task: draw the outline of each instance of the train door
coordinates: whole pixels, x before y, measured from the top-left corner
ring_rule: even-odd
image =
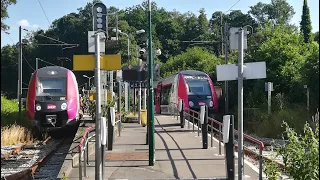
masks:
[[[170,103],[173,107],[177,107],[178,99],[178,80],[179,74],[177,74],[174,78],[174,80],[171,88],[170,99]]]

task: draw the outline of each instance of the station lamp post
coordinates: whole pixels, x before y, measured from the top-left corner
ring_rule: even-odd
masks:
[[[125,35],[127,38],[127,47],[128,61],[130,65],[130,36],[133,36],[130,34],[125,33],[118,29],[118,33]],[[134,33],[137,34],[145,33],[145,30],[143,29],[139,30],[138,30]],[[113,29],[113,32],[117,32],[117,29]]]
[[[90,90],[90,85],[91,87],[90,81],[93,77],[94,79],[94,76],[90,77],[86,76],[88,75],[83,75],[83,77],[88,78],[88,83],[89,87],[88,85],[89,89],[87,90]]]

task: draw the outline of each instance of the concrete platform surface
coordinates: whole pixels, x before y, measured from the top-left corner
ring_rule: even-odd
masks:
[[[146,134],[147,128],[135,123],[124,123],[124,128],[120,137],[117,138],[112,151],[107,151],[104,173],[104,179],[226,179],[226,167],[225,162],[224,149],[222,149],[222,155],[219,154],[217,141],[213,141],[213,147],[210,147],[210,138],[208,141],[208,149],[202,149],[201,136],[197,136],[197,131],[193,132],[186,124],[186,128],[181,128],[178,121],[170,116],[165,116],[157,115],[155,118],[155,157],[156,161],[154,166],[148,166],[148,145],[146,145]],[[87,167],[87,176],[82,179],[95,179],[95,154],[89,156],[90,163]],[[250,179],[254,180],[258,179],[258,173],[245,163],[244,170],[245,174],[243,179]],[[74,167],[68,175],[68,179],[79,179],[79,174],[78,167]],[[235,159],[235,172],[237,177],[237,159]]]

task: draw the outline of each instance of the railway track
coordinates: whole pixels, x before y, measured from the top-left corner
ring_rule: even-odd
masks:
[[[50,137],[43,141],[36,144],[28,145],[20,145],[10,150],[2,150],[1,161],[1,179],[10,180],[15,180],[20,179],[24,180],[35,179],[56,179],[57,176],[63,163],[65,157],[68,152],[69,148],[73,141],[74,136],[76,131],[74,133],[73,131],[65,137],[59,139],[55,139]]]
[[[70,146],[71,145],[73,141],[73,137],[68,137],[63,140],[63,142],[52,152],[51,153],[49,157],[48,155],[46,162],[41,166],[34,172],[33,179],[45,179],[49,180],[56,179],[58,175],[62,165],[69,150]]]
[[[1,160],[1,179],[13,180],[14,179],[27,179],[31,178],[36,169],[46,160],[46,157],[64,140],[62,139],[57,140],[50,137],[46,139],[46,140],[36,144],[28,145],[23,145],[13,150],[14,153],[9,153],[5,155]]]

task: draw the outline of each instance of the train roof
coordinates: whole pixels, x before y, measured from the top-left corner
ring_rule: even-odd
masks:
[[[157,82],[157,84],[161,82],[163,85],[167,84],[171,84],[174,80],[175,76],[179,73],[183,74],[181,75],[197,76],[203,76],[208,74],[205,73],[200,71],[194,70],[184,70],[186,71],[181,71],[172,75],[171,75],[166,78],[164,78]]]
[[[70,71],[70,70],[64,67],[58,66],[46,66],[48,67],[39,68],[37,71],[37,76],[44,77],[65,77],[67,76],[67,72]]]
[[[194,70],[186,70],[184,71],[178,72],[184,75],[198,76],[199,75],[208,75],[205,73],[200,71]]]

